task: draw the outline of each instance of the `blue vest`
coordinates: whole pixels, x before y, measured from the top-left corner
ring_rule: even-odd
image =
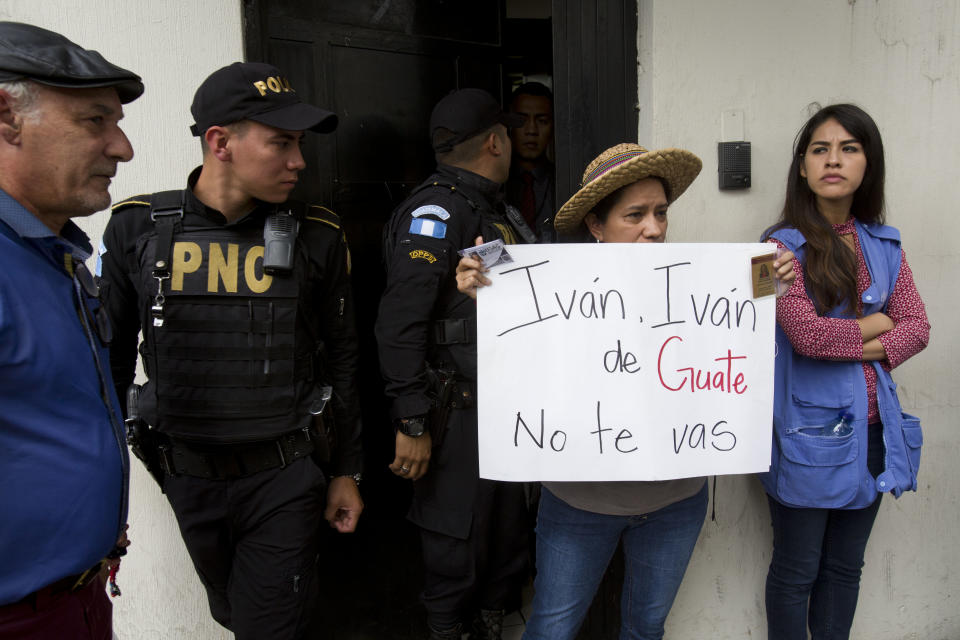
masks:
[[[861,362],[816,359],[797,354],[781,327],[777,324],[774,395],[773,441],[770,471],[761,475],[762,483],[769,494],[787,506],[850,509],[867,507],[876,499],[878,492],[890,492],[897,498],[905,490],[916,490],[922,435],[918,418],[902,413],[892,377],[876,361],[871,363],[877,374],[877,399],[885,447],[884,470],[876,479],[867,470],[867,390]],[[871,283],[861,297],[864,316],[884,310],[898,278],[902,256],[898,231],[892,227],[856,221],[855,225]],[[832,424],[844,410],[853,415],[853,433],[842,437],[812,435],[808,428]],[[796,229],[784,228],[770,234],[793,251],[802,264],[805,260],[805,237]],[[854,318],[841,304],[824,314],[833,318]]]

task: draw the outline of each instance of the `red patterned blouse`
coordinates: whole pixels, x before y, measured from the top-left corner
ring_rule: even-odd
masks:
[[[777,320],[797,353],[811,358],[850,361],[861,361],[863,356],[863,343],[861,331],[855,319],[831,318],[818,315],[814,304],[807,294],[804,283],[803,267],[796,257],[793,261],[796,279],[786,294],[777,300]],[[904,253],[896,285],[890,296],[885,313],[894,321],[895,328],[877,337],[887,354],[881,365],[889,371],[926,347],[930,329],[923,302],[916,289],[911,270]],[[840,235],[853,234],[857,259],[857,314],[862,315],[862,303],[859,296],[872,284],[852,218],[845,223],[833,225],[834,231]],[[868,423],[879,422],[876,395],[877,374],[868,362],[863,362],[868,398]]]

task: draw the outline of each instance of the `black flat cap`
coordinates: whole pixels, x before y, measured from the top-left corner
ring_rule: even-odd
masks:
[[[203,135],[210,126],[222,126],[248,119],[270,126],[291,131],[311,130],[320,133],[330,133],[337,127],[338,117],[334,113],[303,102],[284,75],[275,67],[266,63],[236,62],[212,73],[196,91],[191,108],[196,123],[190,127],[194,136]]]
[[[96,51],[84,49],[60,34],[30,24],[2,21],[0,25],[0,82],[10,82],[28,79],[43,85],[65,88],[86,88],[115,87],[121,103],[126,104],[138,98],[145,91],[140,77],[134,73],[112,64]]]
[[[452,92],[440,100],[433,109],[430,120],[430,135],[434,151],[442,153],[452,150],[454,146],[482,132],[498,122],[509,128],[522,126],[525,120],[524,115],[505,113],[494,97],[486,91],[476,88],[465,88]],[[436,140],[436,133],[440,128],[449,130],[455,134],[453,138],[441,142]]]

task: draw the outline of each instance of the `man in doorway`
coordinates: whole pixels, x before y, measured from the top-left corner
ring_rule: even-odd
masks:
[[[407,517],[420,528],[426,582],[422,595],[432,640],[459,640],[465,622],[474,624],[472,639],[500,639],[503,614],[526,572],[525,502],[522,485],[481,480],[478,471],[476,389],[476,314],[474,302],[456,290],[455,271],[459,250],[473,245],[476,237],[513,243],[518,239],[506,216],[500,190],[508,175],[512,148],[507,128],[521,125],[521,117],[503,112],[495,98],[481,89],[461,89],[446,96],[435,106],[430,119],[431,141],[438,164],[436,171],[396,208],[385,230],[384,250],[388,273],[376,326],[381,364],[394,425],[396,454],[390,470],[414,482],[414,498]]]
[[[329,133],[337,126],[337,115],[302,102],[286,77],[270,64],[237,62],[212,73],[198,88],[191,109],[196,124],[190,130],[202,139],[203,163],[188,178],[186,189],[139,196],[117,204],[104,236],[102,277],[117,335],[110,359],[121,391],[133,383],[138,332],[143,331],[142,355],[148,382],[127,392],[128,420],[139,426],[136,447],[168,497],[208,599],[213,617],[239,639],[304,638],[318,595],[317,557],[320,514],[339,532],[353,532],[363,507],[358,489],[362,460],[358,398],[355,384],[358,350],[350,288],[348,250],[338,217],[329,210],[288,199],[305,164],[300,148],[306,131]],[[329,446],[327,435],[335,443],[328,482],[315,460]],[[325,428],[317,426],[316,415],[323,415]]]
[[[131,160],[134,150],[119,125],[125,105],[145,91],[139,77],[56,33],[27,24],[0,21],[0,488],[0,637],[24,639],[73,638],[111,639],[112,606],[105,593],[104,568],[114,568],[125,551],[129,467],[120,410],[108,365],[109,332],[94,279],[83,262],[92,255],[91,242],[71,218],[88,216],[110,205],[108,189],[119,163]]]
[[[510,112],[523,116],[523,124],[510,130],[513,152],[510,176],[506,184],[506,201],[519,210],[528,226],[533,230],[539,243],[547,243],[557,240],[553,225],[555,197],[555,169],[547,154],[553,138],[553,97],[550,89],[539,82],[528,82],[517,87],[512,94],[509,107]]]

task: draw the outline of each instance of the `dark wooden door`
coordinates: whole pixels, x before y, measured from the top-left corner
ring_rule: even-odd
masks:
[[[244,5],[247,60],[271,62],[282,70],[303,98],[338,113],[339,127],[331,136],[308,135],[304,150],[308,166],[302,173],[295,197],[327,206],[341,216],[351,248],[358,328],[361,338],[361,391],[367,471],[362,489],[366,507],[356,534],[349,536],[327,535],[320,561],[325,616],[315,637],[351,639],[425,638],[424,616],[417,599],[422,583],[418,532],[404,518],[410,497],[410,482],[396,478],[386,469],[393,456],[393,435],[382,390],[373,327],[385,278],[381,254],[381,231],[393,208],[436,166],[428,137],[428,118],[435,103],[453,88],[481,87],[502,99],[501,45],[503,1],[371,0],[317,2],[305,0],[246,0]]]
[[[557,203],[558,207],[578,189],[584,169],[590,161],[606,148],[622,142],[637,142],[638,128],[637,4],[635,0],[552,0],[553,49]],[[617,549],[579,635],[578,640],[612,640],[620,636],[620,600],[624,574],[622,549]]]
[[[505,90],[502,63],[505,5],[512,0],[243,0],[247,60],[271,62],[281,68],[304,98],[339,113],[341,125],[333,136],[308,136],[304,153],[308,163],[295,194],[301,199],[327,205],[342,216],[353,256],[353,280],[357,301],[357,320],[363,346],[361,380],[367,469],[363,492],[367,507],[356,536],[329,535],[319,563],[327,616],[315,637],[346,639],[425,638],[422,612],[416,598],[422,582],[418,535],[404,519],[411,488],[385,469],[393,454],[393,437],[386,413],[372,329],[384,280],[380,241],[382,227],[393,209],[435,166],[427,135],[429,113],[436,101],[452,89],[469,86],[482,87],[501,99]],[[605,148],[637,137],[637,0],[552,0],[555,137],[558,206],[576,190],[586,163]],[[622,555],[618,552],[580,637],[594,640],[617,637]]]
[[[558,207],[577,190],[586,165],[603,150],[621,142],[636,142],[638,129],[637,1],[633,0],[552,0],[554,94],[557,202]]]

